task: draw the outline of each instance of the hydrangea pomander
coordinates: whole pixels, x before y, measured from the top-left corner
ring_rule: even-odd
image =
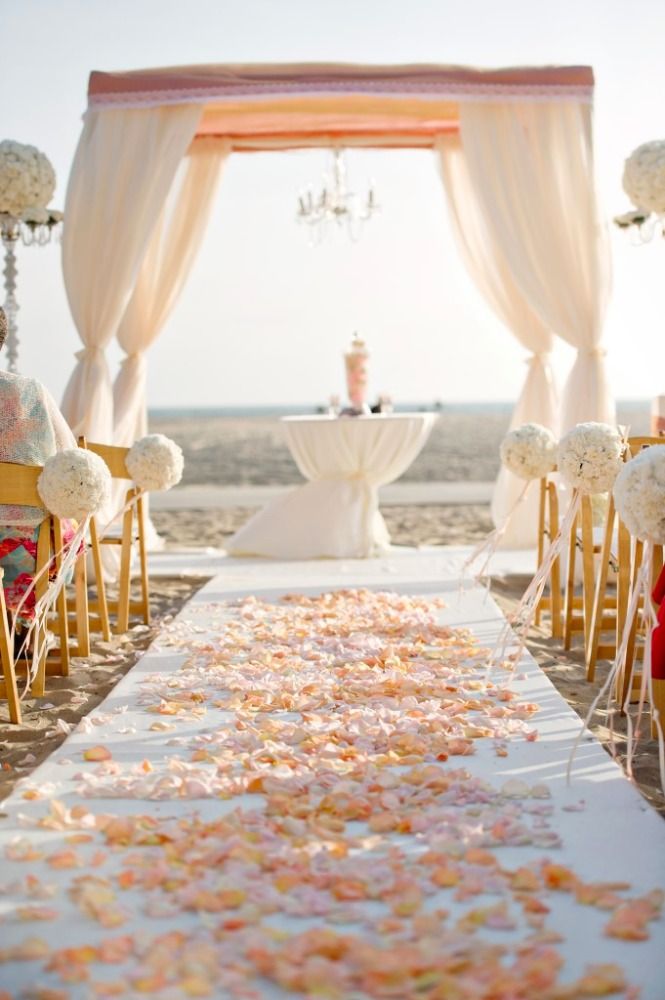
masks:
[[[568,486],[588,495],[604,493],[611,489],[621,468],[624,443],[617,429],[605,423],[588,422],[578,424],[561,439],[558,450],[558,467],[563,479]]]
[[[162,434],[149,434],[135,442],[127,454],[126,463],[127,469],[137,487],[145,491],[162,491],[170,489],[181,481],[184,465],[184,457],[181,449],[174,441]]]
[[[665,139],[645,143],[636,148],[625,162],[623,181],[623,189],[637,209],[659,215],[665,214]]]
[[[614,487],[614,496],[616,507],[620,517],[632,535],[644,541],[660,545],[665,544],[665,445],[654,445],[643,450],[624,465],[617,477]]]
[[[45,214],[45,210],[55,191],[56,177],[53,167],[46,155],[33,146],[23,144],[9,140],[2,140],[0,144],[0,213],[6,213],[19,218],[28,218],[32,221],[40,221]]]
[[[105,462],[97,455],[85,449],[77,448],[59,452],[47,460],[38,481],[38,492],[47,510],[61,519],[69,519],[80,521],[86,517],[94,514],[110,501],[111,475]]]
[[[542,478],[555,468],[556,463],[557,441],[551,430],[536,423],[526,423],[510,431],[504,438],[500,447],[500,455],[502,463],[509,471],[526,480]]]

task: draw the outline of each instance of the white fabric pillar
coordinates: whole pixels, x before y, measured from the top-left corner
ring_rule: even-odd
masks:
[[[179,296],[189,275],[209,219],[223,164],[230,152],[230,141],[213,138],[197,139],[182,165],[182,174],[176,180],[151,237],[135,286],[118,331],[118,341],[126,353],[114,385],[114,440],[116,444],[128,446],[147,433],[145,352],[159,335]]]
[[[607,234],[599,218],[594,187],[590,104],[564,98],[556,101],[494,103],[463,102],[460,106],[461,140],[471,186],[493,238],[501,248],[516,285],[544,325],[579,351],[564,392],[560,431],[564,432],[581,420],[615,421],[615,408],[606,377],[602,345],[602,326],[610,285],[610,264]]]
[[[180,163],[192,141],[203,109],[197,104],[146,109],[88,111],[73,165],[66,198],[62,256],[64,279],[71,312],[84,345],[65,392],[62,409],[74,432],[95,441],[111,443],[113,432],[113,405],[111,381],[104,351],[115,334],[133,287],[145,250]]]
[[[558,402],[555,384],[549,358],[554,338],[533,309],[514,280],[500,242],[486,220],[483,209],[471,183],[463,148],[458,135],[442,135],[436,145],[453,229],[468,271],[490,307],[524,347],[531,352],[526,379],[511,419],[511,428],[526,422],[540,423],[556,432],[558,428]],[[507,528],[502,544],[509,547],[529,547],[536,543],[538,498],[537,490],[531,490],[520,511]],[[523,489],[523,481],[503,468],[497,480],[492,502],[492,513],[495,524],[502,525]]]

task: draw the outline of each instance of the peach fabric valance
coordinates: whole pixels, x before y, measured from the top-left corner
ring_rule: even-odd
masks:
[[[124,72],[92,72],[88,94],[89,110],[145,108],[194,103],[204,108],[196,135],[229,137],[235,151],[301,147],[335,143],[379,147],[433,147],[437,135],[458,130],[460,102],[472,101],[559,101],[568,99],[584,103],[591,102],[594,76],[590,67],[538,67],[483,70],[464,67],[429,66],[366,66],[347,64],[258,64],[162,68]]]

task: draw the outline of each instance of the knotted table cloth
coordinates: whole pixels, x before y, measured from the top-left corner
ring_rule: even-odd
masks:
[[[258,555],[280,558],[306,559],[319,557],[365,558],[387,551],[391,539],[378,508],[378,489],[402,475],[423,447],[438,416],[430,413],[408,413],[336,418],[332,416],[288,417],[282,420],[290,450],[299,469],[308,482],[285,495],[278,497],[250,519],[229,541],[228,550],[231,555]]]

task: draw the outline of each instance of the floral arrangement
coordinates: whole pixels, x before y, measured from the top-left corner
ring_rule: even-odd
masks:
[[[145,491],[162,491],[170,489],[181,481],[184,465],[182,449],[172,440],[162,434],[150,434],[138,440],[129,450],[126,460],[127,470],[138,487]]]
[[[47,510],[60,518],[80,521],[96,512],[110,500],[111,476],[106,463],[97,455],[85,449],[68,449],[58,453],[47,460],[37,483],[38,492]]]
[[[558,447],[558,468],[566,484],[584,494],[595,494],[607,492],[611,489],[622,466],[623,442],[622,438],[616,429],[608,424],[594,422],[580,423],[563,437]]]
[[[614,486],[614,498],[618,513],[632,535],[642,540],[656,544],[665,544],[665,445],[655,445],[641,451],[622,467]]]
[[[552,431],[536,423],[526,423],[509,432],[504,438],[500,447],[500,455],[502,463],[509,471],[526,480],[541,479],[555,468],[556,463],[557,441]]]
[[[56,184],[55,172],[48,158],[35,147],[4,139],[0,144],[0,213],[5,213],[35,224],[49,221],[51,216],[61,214],[49,212],[46,207],[53,196]],[[54,223],[61,220],[53,218]]]
[[[626,161],[623,176],[623,189],[637,209],[646,214],[653,213],[660,215],[665,214],[665,140],[658,140],[645,143],[636,148]]]

